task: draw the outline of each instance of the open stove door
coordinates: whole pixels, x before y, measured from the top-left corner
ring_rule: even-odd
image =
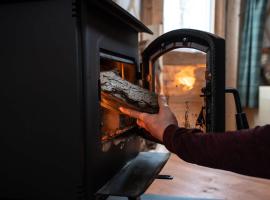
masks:
[[[225,40],[215,35],[202,31],[190,29],[179,29],[164,34],[156,39],[146,48],[142,54],[142,77],[143,87],[147,88],[152,91],[155,91],[155,69],[154,64],[157,59],[164,54],[172,50],[179,48],[189,48],[199,50],[206,53],[206,69],[205,78],[206,84],[202,91],[205,102],[205,120],[206,132],[223,132],[225,129]]]

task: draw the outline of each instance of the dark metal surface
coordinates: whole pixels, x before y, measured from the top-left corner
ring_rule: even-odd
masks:
[[[237,113],[235,114],[236,120],[237,129],[239,130],[244,129],[248,129],[249,127],[248,121],[246,115],[242,110],[241,102],[239,93],[237,89],[233,88],[226,88],[225,92],[233,94],[234,99],[235,103],[235,105]]]
[[[90,0],[17,0],[0,3],[0,41],[1,45],[0,52],[0,83],[1,95],[0,114],[2,119],[0,129],[1,134],[0,147],[1,164],[0,169],[0,199],[91,199],[96,191],[132,158],[138,154],[140,142],[139,137],[134,136],[129,138],[124,147],[114,146],[107,152],[102,152],[98,85],[100,65],[100,49],[106,50],[113,56],[115,56],[133,61],[138,70],[138,30],[149,32],[145,27],[129,15],[127,22],[123,21],[127,15],[123,10],[109,2],[91,4]],[[119,10],[121,17],[116,17]],[[107,8],[112,8],[111,12]]]
[[[76,26],[75,20],[72,16],[72,5],[71,1],[50,0],[52,1],[33,1],[0,5],[0,24],[1,28],[0,35],[0,87],[1,95],[0,114],[1,118],[0,135],[0,156],[1,160],[0,169],[0,199],[63,199],[70,200],[77,199],[83,194],[83,159],[83,131],[81,118],[82,114],[81,106],[82,102],[81,85],[81,67],[78,63]]]
[[[138,156],[125,165],[119,172],[100,189],[98,190],[97,195],[111,195],[115,196],[136,197],[140,196],[148,187],[152,182],[168,160],[170,153],[160,153],[144,152],[140,152]]]
[[[101,118],[99,86],[98,84],[100,76],[100,52],[106,52],[107,55],[117,56],[119,58],[124,58],[132,61],[137,72],[138,68],[138,33],[126,23],[122,23],[118,18],[106,14],[98,7],[93,4],[89,4],[89,1],[83,1],[81,7],[81,20],[82,61],[83,71],[82,75],[85,106],[84,108],[85,136],[85,176],[86,182],[85,184],[88,198],[93,198],[93,194],[118,172],[127,162],[138,154],[140,143],[140,138],[136,136],[135,131],[131,134],[125,134],[127,138],[123,138],[123,142],[116,144],[112,141],[110,148],[107,152],[102,151],[101,130]]]
[[[122,22],[127,24],[128,26],[132,27],[135,31],[140,32],[145,32],[151,34],[153,34],[153,32],[148,28],[140,21],[133,16],[128,12],[111,0],[89,0],[90,5],[92,4],[96,6],[104,12],[108,13]]]

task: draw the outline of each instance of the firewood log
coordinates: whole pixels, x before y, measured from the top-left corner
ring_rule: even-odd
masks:
[[[105,71],[100,73],[101,98],[101,106],[119,112],[118,108],[121,106],[124,107],[137,110],[137,111],[151,113],[158,113],[158,102],[156,93],[152,92],[141,87],[137,85],[133,84],[126,80],[123,80],[116,72],[112,71]]]

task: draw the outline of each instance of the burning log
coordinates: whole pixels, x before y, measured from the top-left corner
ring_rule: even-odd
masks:
[[[158,113],[158,102],[156,94],[131,83],[127,80],[123,80],[116,72],[112,71],[105,71],[100,73],[101,98],[101,106],[119,112],[118,109],[120,106],[128,108],[137,110],[142,112],[153,113]]]

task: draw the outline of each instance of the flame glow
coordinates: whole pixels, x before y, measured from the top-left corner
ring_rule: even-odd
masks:
[[[176,80],[177,84],[181,85],[183,90],[185,91],[189,91],[189,90],[193,89],[195,82],[195,76],[194,72],[195,68],[193,67],[186,67],[184,68],[180,71],[180,72],[176,74]]]

